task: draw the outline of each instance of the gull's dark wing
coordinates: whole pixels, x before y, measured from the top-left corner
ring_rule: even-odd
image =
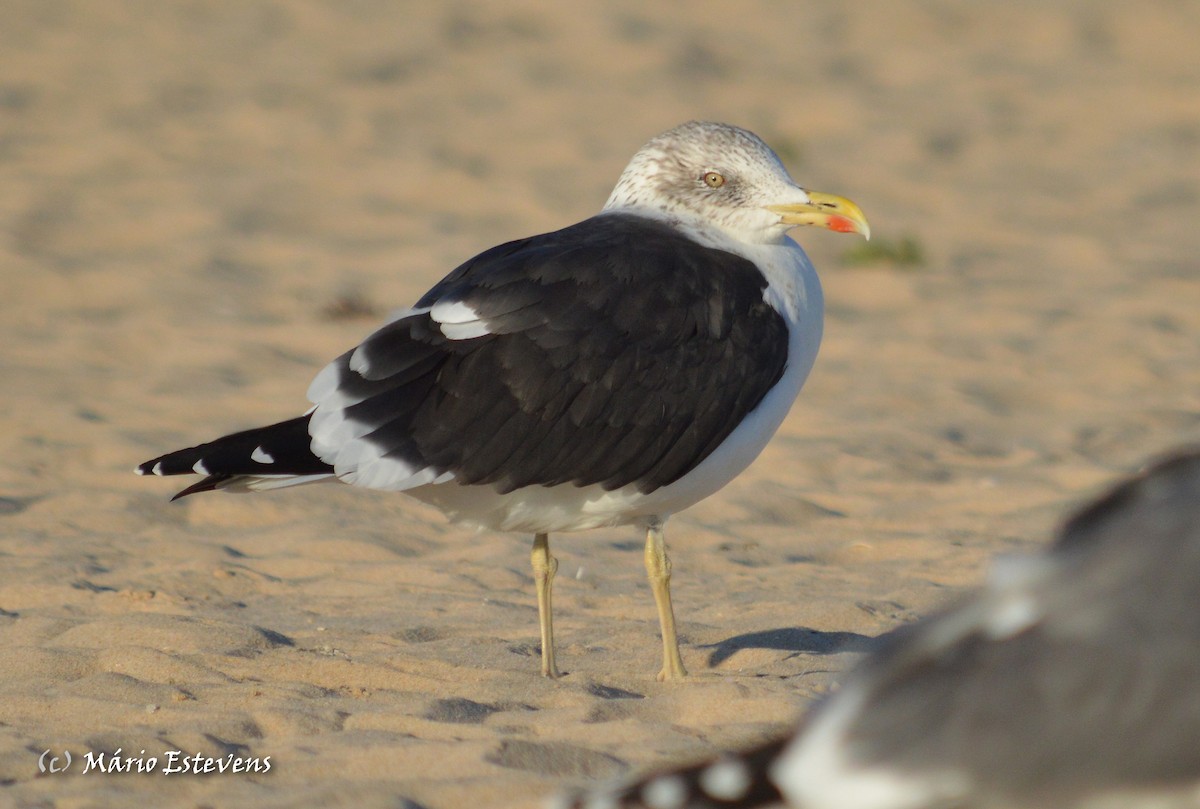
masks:
[[[704,460],[763,398],[782,375],[787,362],[788,331],[784,319],[763,299],[767,280],[751,260],[694,242],[662,222],[623,214],[605,214],[559,231],[497,246],[460,266],[403,315],[330,364],[314,382],[309,396],[317,405],[311,424],[314,451],[348,481],[375,487],[401,489],[452,476],[461,484],[492,484],[504,492],[528,485],[599,484],[610,490],[632,484],[647,492],[677,480]]]

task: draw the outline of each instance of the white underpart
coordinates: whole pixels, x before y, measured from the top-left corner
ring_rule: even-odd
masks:
[[[470,306],[461,301],[439,301],[429,310],[430,317],[439,324],[439,330],[450,340],[467,340],[490,334],[488,326]]]
[[[906,773],[882,766],[861,764],[851,760],[846,742],[847,732],[859,716],[866,695],[861,683],[853,682],[836,695],[770,767],[770,778],[784,796],[788,805],[808,809],[916,809],[938,805],[964,793],[967,786],[964,778],[949,774]]]
[[[251,454],[251,460],[259,463],[268,464],[274,463],[275,460],[273,456],[268,453],[262,446],[257,446]]]

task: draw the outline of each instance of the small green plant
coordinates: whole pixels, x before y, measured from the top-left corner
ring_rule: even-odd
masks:
[[[897,240],[890,240],[878,237],[868,242],[860,242],[845,251],[840,258],[842,264],[848,266],[865,266],[881,264],[890,264],[903,267],[913,268],[925,264],[924,251],[915,237],[906,236]]]

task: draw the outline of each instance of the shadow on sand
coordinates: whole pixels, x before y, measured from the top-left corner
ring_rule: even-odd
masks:
[[[809,654],[830,654],[844,652],[868,652],[880,639],[852,632],[828,632],[804,628],[794,627],[776,629],[738,635],[714,644],[700,646],[713,650],[708,661],[708,666],[716,666],[741,650],[752,649],[770,649]]]

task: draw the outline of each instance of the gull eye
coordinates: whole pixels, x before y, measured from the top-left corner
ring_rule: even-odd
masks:
[[[714,171],[709,171],[704,174],[702,178],[705,184],[711,188],[718,188],[722,186],[726,183],[726,179],[719,173]]]

